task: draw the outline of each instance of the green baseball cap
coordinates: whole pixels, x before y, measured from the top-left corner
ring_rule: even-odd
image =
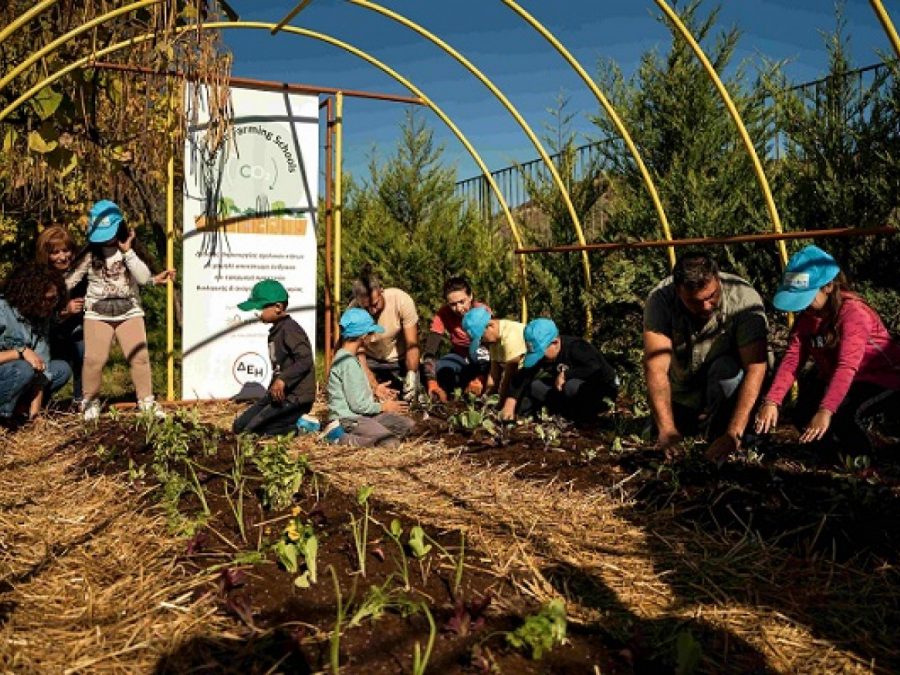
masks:
[[[249,299],[238,304],[237,307],[243,311],[258,310],[272,304],[282,302],[287,304],[288,298],[288,293],[281,283],[272,279],[264,279],[253,286]]]

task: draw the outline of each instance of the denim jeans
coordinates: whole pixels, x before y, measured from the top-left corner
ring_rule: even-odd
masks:
[[[45,403],[54,392],[61,388],[72,376],[72,369],[65,361],[51,360],[48,364],[43,374],[38,373],[29,363],[23,360],[18,360],[0,364],[0,417],[10,417],[14,411],[21,395],[28,390],[38,376],[44,383]]]

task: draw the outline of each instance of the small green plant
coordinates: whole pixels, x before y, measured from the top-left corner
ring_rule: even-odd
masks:
[[[308,461],[304,455],[292,460],[289,454],[290,442],[289,437],[280,437],[273,443],[251,447],[247,453],[263,479],[260,498],[265,509],[284,509],[290,505],[294,495],[299,490],[308,467]],[[249,438],[245,442],[253,443]]]
[[[448,417],[448,423],[451,430],[458,430],[474,434],[479,431],[486,433],[489,437],[498,437],[502,435],[503,427],[497,416],[496,405],[499,397],[493,396],[480,400],[471,395],[466,395],[467,408]]]
[[[506,640],[513,647],[519,649],[528,648],[532,660],[538,660],[555,646],[563,643],[566,637],[566,630],[567,624],[565,607],[563,601],[559,599],[555,599],[544,605],[538,613],[527,617],[523,625],[514,631],[506,634]]]
[[[683,631],[678,634],[676,641],[676,675],[692,675],[698,668],[702,654],[701,647],[690,631]]]
[[[372,486],[361,486],[357,493],[357,503],[364,507],[364,514],[362,518],[357,520],[353,514],[350,514],[350,525],[358,561],[359,570],[364,578],[366,574],[366,563],[368,543],[368,527],[370,518],[369,513],[369,499],[374,489]]]
[[[312,525],[303,521],[299,514],[299,509],[295,509],[292,518],[288,521],[280,538],[272,547],[279,561],[289,573],[296,574],[300,572],[300,563],[301,557],[307,570],[295,579],[295,584],[302,588],[317,582],[317,565],[318,539]]]
[[[401,540],[403,529],[399,519],[393,519],[390,524],[389,528],[385,530],[388,536],[394,541],[397,546],[400,556],[399,560],[401,576],[403,581],[405,590],[409,591],[410,589],[408,562],[405,548]]]
[[[407,597],[400,588],[387,589],[394,579],[389,576],[381,586],[373,585],[348,622],[347,627],[357,627],[366,619],[376,620],[388,610],[398,610],[404,618],[415,612],[419,605]]]
[[[429,624],[429,635],[424,654],[418,641],[414,644],[412,671],[413,675],[424,675],[428,663],[431,655],[437,632],[436,625],[433,617],[427,605],[424,602],[420,604],[423,612],[424,612]]]
[[[431,550],[433,545],[425,543],[425,534],[421,526],[416,525],[410,529],[408,544],[411,551],[417,559],[423,559]]]

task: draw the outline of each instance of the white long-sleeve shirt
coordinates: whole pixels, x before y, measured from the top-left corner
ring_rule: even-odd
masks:
[[[88,252],[66,276],[67,287],[71,289],[87,275],[88,283],[85,299],[84,314],[86,319],[113,321],[120,321],[144,315],[140,300],[140,286],[150,284],[153,276],[146,265],[132,249],[123,254],[117,247],[103,247],[104,265],[94,266],[94,253]],[[131,308],[125,313],[115,316],[99,313],[93,310],[96,301],[111,298],[128,299],[132,301]]]

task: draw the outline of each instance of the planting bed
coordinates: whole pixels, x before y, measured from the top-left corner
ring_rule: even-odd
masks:
[[[195,593],[214,595],[220,607],[240,624],[237,643],[202,639],[188,643],[159,662],[158,672],[183,672],[200,667],[233,672],[315,672],[329,669],[336,654],[343,672],[376,673],[415,672],[414,653],[431,672],[583,673],[597,666],[604,672],[631,672],[632,665],[613,639],[595,629],[566,625],[564,612],[554,619],[539,603],[518,593],[512,575],[499,576],[490,569],[491,558],[466,545],[464,533],[423,528],[421,542],[409,541],[418,523],[377,497],[377,486],[358,495],[344,494],[307,466],[303,457],[291,465],[287,442],[238,440],[233,435],[185,419],[163,423],[105,419],[82,442],[95,450],[74,470],[89,473],[108,472],[128,474],[135,491],[156,487],[149,498],[161,499],[171,527],[186,535],[181,562],[186,569],[216,571],[215,581]],[[282,489],[275,505],[264,489],[279,479],[261,472],[256,461],[302,470],[303,481]],[[312,563],[296,552],[296,569],[288,572],[276,549],[294,536],[300,542],[314,534],[317,546]],[[535,637],[515,648],[510,642],[528,619]],[[161,452],[170,456],[165,476],[159,470]],[[284,486],[290,474],[286,469],[279,478]],[[240,476],[233,468],[243,460]]]
[[[900,561],[900,445],[888,446],[869,457],[799,446],[795,431],[783,426],[772,436],[754,441],[752,449],[717,466],[703,458],[704,445],[688,442],[666,454],[653,449],[636,434],[643,422],[630,423],[628,409],[593,424],[574,425],[558,418],[520,424],[505,429],[491,424],[473,429],[462,428],[458,420],[468,406],[454,402],[446,406],[431,406],[418,427],[423,434],[439,437],[473,463],[512,467],[517,478],[559,482],[585,492],[601,490],[648,511],[664,509],[673,514],[677,522],[716,531],[749,532],[763,541],[770,541],[804,556],[817,552],[839,561],[871,555],[877,563]]]
[[[420,408],[414,437],[397,449],[336,447],[307,436],[289,441],[239,440],[225,430],[237,409],[227,405],[173,413],[164,424],[113,411],[87,430],[78,418],[58,414],[0,442],[0,670],[12,672],[318,672],[391,673],[430,673],[757,672],[898,672],[900,655],[892,630],[900,620],[900,577],[897,565],[898,456],[888,448],[866,458],[813,453],[787,430],[717,467],[702,459],[702,447],[687,444],[665,457],[636,436],[645,421],[627,410],[578,429],[552,418],[505,428],[482,402]]]

